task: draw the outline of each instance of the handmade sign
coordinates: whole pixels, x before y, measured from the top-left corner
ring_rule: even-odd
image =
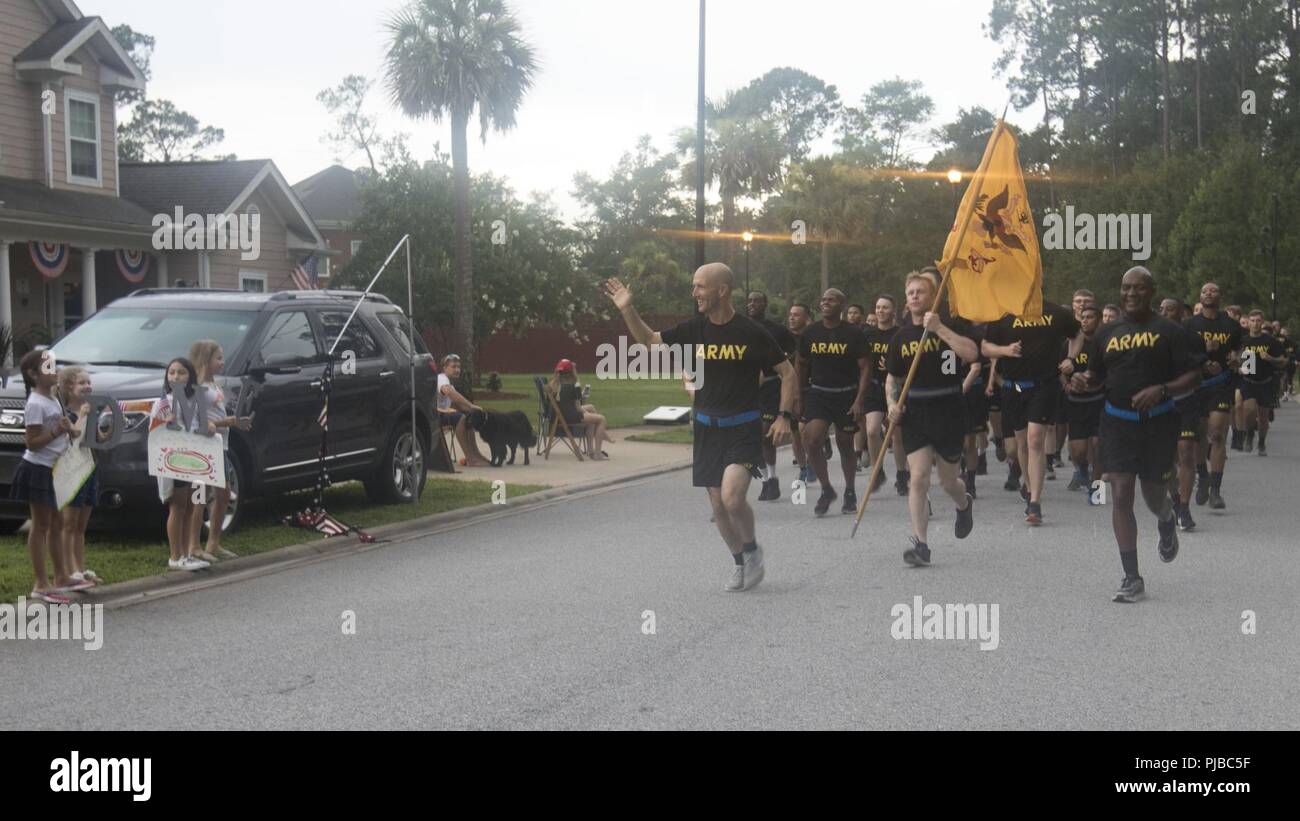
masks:
[[[148,440],[148,473],[152,476],[225,488],[224,444],[221,435],[206,436],[163,425],[150,432]]]
[[[78,419],[74,427],[79,434],[58,458],[52,469],[57,506],[59,510],[63,510],[77,494],[94,473],[95,465],[91,448],[79,446],[85,437],[88,414]]]

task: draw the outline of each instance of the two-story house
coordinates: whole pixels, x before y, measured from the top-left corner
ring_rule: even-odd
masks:
[[[59,336],[102,305],[139,287],[169,287],[179,280],[191,286],[276,290],[293,288],[292,271],[312,254],[328,258],[327,245],[291,187],[270,160],[167,163],[122,163],[117,156],[117,92],[145,89],[145,78],[100,18],[85,16],[71,0],[0,0],[0,324],[11,330],[19,349]],[[238,247],[169,247],[159,240],[160,214],[174,220],[178,206],[185,217],[258,215],[260,228],[255,259]]]

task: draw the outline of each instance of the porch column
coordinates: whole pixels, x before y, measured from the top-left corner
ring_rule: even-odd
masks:
[[[161,252],[155,255],[155,259],[157,264],[157,286],[160,288],[169,288],[170,284],[168,276],[167,255]]]
[[[0,238],[0,323],[9,329],[12,335],[13,329],[10,259],[9,254],[11,242]],[[5,360],[1,365],[6,367],[13,366],[11,349],[6,355]]]
[[[81,285],[82,307],[82,315],[83,321],[91,316],[96,310],[96,283],[95,256],[97,249],[93,248],[82,248],[82,280]]]

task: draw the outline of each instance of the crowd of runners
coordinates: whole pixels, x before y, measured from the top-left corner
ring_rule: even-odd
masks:
[[[934,306],[941,275],[932,267],[907,274],[901,300],[882,293],[870,307],[849,303],[841,289],[829,288],[815,311],[801,302],[791,306],[785,324],[769,320],[766,294],[750,292],[744,316],[733,308],[734,276],[725,264],[701,266],[692,281],[697,316],[671,329],[656,333],[639,318],[627,288],[614,278],[604,288],[641,344],[689,345],[704,379],[694,398],[694,485],[707,488],[716,525],[735,561],[727,591],[750,590],[762,580],[765,570],[747,494],[752,478],[761,481],[760,502],[782,499],[776,448],[789,440],[798,472],[791,489],[819,488],[812,514],[824,517],[839,499],[842,514],[858,513],[857,478],[880,460],[871,494],[887,482],[882,452],[892,451],[897,495],[907,497],[913,537],[902,558],[911,566],[930,565],[931,474],[956,509],[955,538],[963,539],[974,530],[977,477],[990,472],[989,445],[1006,470],[1005,491],[1020,493],[1029,527],[1045,520],[1043,489],[1069,461],[1074,466],[1067,488],[1079,494],[1079,504],[1109,505],[1124,575],[1113,601],[1136,602],[1146,590],[1137,559],[1136,495],[1156,518],[1160,559],[1173,562],[1179,550],[1179,531],[1194,530],[1193,505],[1225,509],[1224,479],[1229,449],[1266,457],[1268,429],[1280,402],[1293,398],[1297,346],[1286,330],[1259,311],[1225,304],[1220,287],[1206,282],[1193,306],[1171,297],[1156,303],[1157,280],[1145,267],[1134,267],[1122,275],[1115,304],[1101,304],[1090,290],[1075,291],[1069,307],[1045,302],[1040,314],[975,325]],[[838,452],[841,476],[831,477],[830,462]]]

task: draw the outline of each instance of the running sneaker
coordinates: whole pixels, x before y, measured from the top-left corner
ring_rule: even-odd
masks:
[[[761,491],[758,497],[758,501],[769,501],[781,498],[780,497],[779,483],[777,479],[773,478],[763,482]]]
[[[832,502],[837,498],[838,494],[831,487],[826,487],[822,492],[814,509],[815,515],[819,517],[824,516],[828,511]]]
[[[954,531],[956,538],[963,539],[970,534],[973,528],[973,505],[974,497],[968,493],[966,506],[964,510],[960,509],[956,510],[956,519]]]
[[[1265,444],[1261,441],[1258,448],[1256,452],[1257,456],[1261,457],[1265,457],[1268,455],[1267,453]]]
[[[1045,479],[1053,481],[1056,479],[1055,468],[1053,464],[1053,460],[1049,458],[1046,463],[1045,470]]]
[[[930,566],[931,552],[927,544],[921,542],[914,537],[911,538],[913,546],[905,551],[903,555],[904,561],[909,565],[916,567]]]
[[[1041,503],[1033,502],[1028,502],[1025,514],[1027,523],[1036,526],[1041,524],[1043,520]]]
[[[1008,491],[1016,491],[1019,487],[1019,480],[1016,472],[1013,470],[1009,472],[1006,482],[1004,484],[1004,489]]]
[[[753,551],[745,551],[743,555],[744,562],[743,569],[743,590],[750,590],[757,586],[764,578],[765,570],[761,546],[756,546]]]
[[[204,569],[210,567],[210,562],[191,556],[186,556],[180,560],[190,566],[184,569],[191,569],[195,570]]]
[[[1198,477],[1195,493],[1195,501],[1198,506],[1204,506],[1208,501],[1210,493],[1208,478],[1204,478]]]
[[[1076,466],[1070,482],[1067,486],[1067,490],[1072,491],[1078,491],[1082,489],[1088,484],[1086,475],[1081,467]]]
[[[841,510],[842,514],[855,514],[857,511],[857,501],[855,491],[851,490],[846,490],[843,499]]]
[[[1191,531],[1195,529],[1196,525],[1190,513],[1190,505],[1183,504],[1179,507],[1177,512],[1178,528],[1184,531]]]
[[[888,480],[883,469],[877,473],[875,481],[872,485],[871,492],[874,495],[884,484]]]
[[[986,452],[980,452],[978,456],[976,472],[975,470],[976,475],[988,475],[988,470],[987,457]]]
[[[1208,503],[1210,508],[1216,510],[1220,510],[1225,509],[1226,505],[1220,493],[1216,489],[1212,488],[1210,490]]]
[[[728,592],[741,592],[744,588],[744,582],[745,570],[744,565],[734,565],[732,574],[724,589]]]
[[[1161,560],[1167,563],[1172,562],[1176,557],[1179,550],[1178,527],[1177,517],[1171,515],[1168,520],[1158,521],[1159,541],[1159,553]]]
[[[1133,603],[1143,598],[1145,594],[1144,582],[1141,576],[1134,576],[1130,577],[1126,576],[1122,581],[1120,587],[1113,596],[1112,601],[1118,603]]]

